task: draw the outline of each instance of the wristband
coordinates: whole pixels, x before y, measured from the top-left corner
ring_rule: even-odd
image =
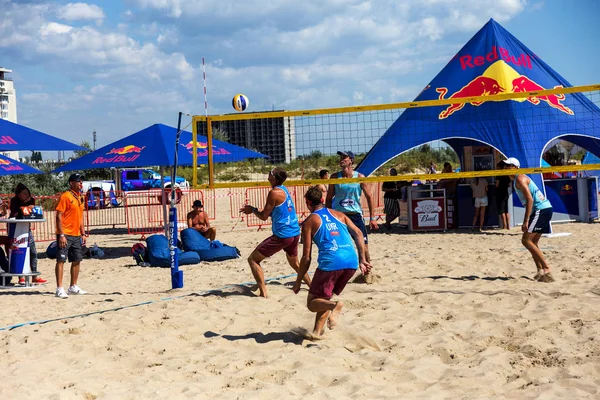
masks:
[[[254,207],[253,207],[252,211],[254,212],[252,213],[257,213],[258,212],[258,208]]]
[[[60,237],[65,237],[65,234],[59,234]]]
[[[377,218],[373,217],[370,217],[371,222],[372,221],[376,221]]]

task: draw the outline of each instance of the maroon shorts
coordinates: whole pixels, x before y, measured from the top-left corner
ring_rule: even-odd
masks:
[[[310,288],[309,293],[318,298],[331,299],[334,293],[337,295],[341,294],[347,283],[357,271],[356,269],[343,269],[332,271],[323,271],[317,268],[313,276]]]
[[[300,235],[288,238],[280,238],[274,235],[273,235],[261,242],[256,249],[259,253],[266,257],[270,257],[281,250],[284,250],[288,256],[294,257],[298,257],[298,246]]]

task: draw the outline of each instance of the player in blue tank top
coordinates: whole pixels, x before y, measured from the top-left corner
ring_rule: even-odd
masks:
[[[515,191],[524,207],[525,207],[525,214],[521,228],[523,232],[522,243],[531,254],[536,265],[537,273],[533,279],[540,282],[554,282],[554,278],[550,272],[550,268],[538,244],[542,234],[551,232],[550,223],[552,218],[553,210],[551,204],[544,194],[528,176],[523,174],[517,174],[510,177],[513,182]],[[506,169],[516,169],[520,168],[520,161],[512,157],[502,161]]]
[[[303,222],[302,229],[303,251],[298,277],[293,288],[294,293],[298,294],[302,281],[302,276],[308,273],[311,262],[312,243],[314,242],[318,250],[318,266],[314,274],[307,300],[307,306],[309,310],[316,313],[315,323],[311,339],[318,339],[324,332],[325,321],[330,329],[334,329],[343,307],[343,301],[331,301],[333,294],[340,295],[343,289],[359,267],[366,277],[372,268],[366,259],[366,247],[362,239],[362,233],[344,213],[327,208],[323,205],[322,192],[318,186],[312,186],[305,195],[306,205],[312,214]],[[353,241],[350,231],[359,240]],[[354,245],[354,241],[358,248],[358,255]]]
[[[376,221],[371,193],[366,183],[343,183],[341,184],[330,184],[328,189],[326,201],[326,207],[342,212],[348,216],[351,220],[362,232],[366,249],[366,261],[370,263],[370,255],[368,245],[368,233],[364,223],[361,202],[361,195],[364,195],[367,201],[370,217],[369,228],[376,231],[379,227]],[[353,165],[355,156],[352,151],[338,151],[337,153],[340,157],[339,164],[342,170],[332,175],[332,178],[353,178],[364,177],[364,175],[358,172],[353,170]]]
[[[251,205],[246,205],[239,210],[246,214],[253,214],[258,218],[264,221],[271,217],[273,235],[263,241],[247,258],[253,275],[258,285],[260,296],[267,298],[267,290],[263,271],[260,264],[265,258],[270,257],[281,250],[285,252],[289,264],[297,273],[299,269],[298,248],[300,229],[294,203],[290,194],[283,184],[288,177],[284,169],[275,167],[269,172],[268,180],[272,188],[268,193],[266,203],[262,211]],[[310,286],[311,280],[307,273],[302,275],[306,284]]]

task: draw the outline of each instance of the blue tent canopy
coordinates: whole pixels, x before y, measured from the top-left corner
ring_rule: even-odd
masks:
[[[0,119],[0,150],[5,151],[34,150],[40,151],[57,150],[73,151],[76,150],[85,150],[85,148],[69,142],[24,126],[2,119]]]
[[[112,167],[121,168],[155,166],[170,166],[174,165],[175,144],[177,129],[163,124],[156,124],[85,155],[54,170],[54,172]],[[263,154],[241,147],[213,139],[213,162],[231,162],[254,158],[266,158]],[[193,166],[193,148],[192,133],[182,130],[178,152],[178,165],[185,166]],[[208,164],[207,137],[198,135],[197,165]]]
[[[385,163],[402,153],[420,145],[438,140],[445,142],[455,150],[464,164],[462,148],[466,145],[489,145],[508,157],[517,157],[523,168],[540,167],[543,153],[550,142],[558,138],[572,142],[600,157],[600,109],[582,93],[562,95],[551,95],[510,100],[406,109],[375,144],[356,169],[368,176]],[[495,21],[491,19],[450,61],[417,97],[414,101],[482,96],[514,92],[525,92],[572,86],[540,58]],[[533,177],[540,185],[541,178]]]
[[[7,157],[0,155],[0,176],[12,175],[25,174],[42,174],[43,172],[37,169],[25,164],[19,162]]]

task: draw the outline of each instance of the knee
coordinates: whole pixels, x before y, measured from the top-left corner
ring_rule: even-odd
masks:
[[[523,236],[521,240],[521,244],[522,242],[523,246],[528,247],[531,245],[531,241],[528,237],[524,236]]]

